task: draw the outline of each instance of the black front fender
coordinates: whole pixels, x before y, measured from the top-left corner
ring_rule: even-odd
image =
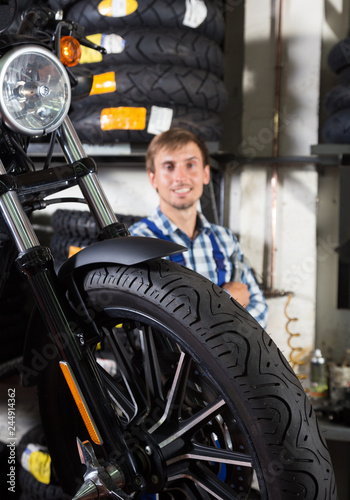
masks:
[[[188,249],[172,242],[155,238],[128,236],[108,240],[104,240],[84,248],[66,261],[59,270],[58,275],[61,282],[73,275],[75,270],[82,267],[96,265],[100,266],[114,264],[133,265],[174,254]],[[26,344],[23,359],[22,383],[26,386],[35,385],[40,373],[55,352],[54,344],[48,333],[38,309],[36,308],[29,325],[26,340]]]
[[[75,269],[94,264],[104,265],[105,264],[112,264],[133,265],[159,258],[179,253],[187,250],[187,248],[172,242],[155,238],[132,236],[127,236],[102,241],[91,245],[81,250],[66,261],[59,270],[58,275],[60,279],[64,279],[68,275],[72,273]]]

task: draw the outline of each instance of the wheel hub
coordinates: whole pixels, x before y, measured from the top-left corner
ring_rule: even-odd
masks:
[[[158,445],[151,441],[149,434],[142,437],[148,439],[144,444],[139,446],[136,452],[136,455],[140,461],[144,484],[145,489],[150,493],[156,493],[162,491],[164,488],[167,480],[166,467],[166,463]]]

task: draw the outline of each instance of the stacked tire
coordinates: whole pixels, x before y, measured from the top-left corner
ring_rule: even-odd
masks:
[[[51,458],[48,451],[44,434],[41,424],[38,425],[27,431],[22,437],[17,446],[17,457],[19,472],[18,474],[21,493],[20,500],[63,500],[65,496],[59,484],[51,462]]]
[[[70,114],[71,119],[83,143],[97,145],[124,142],[140,142],[147,143],[157,134],[172,127],[178,126],[192,130],[206,141],[221,141],[222,125],[220,115],[227,103],[227,92],[222,78],[224,66],[222,45],[224,34],[223,2],[211,0],[127,0],[80,0],[69,3],[65,0],[51,0],[52,7],[64,7],[66,18],[75,21],[84,26],[86,36],[94,43],[105,48],[107,53],[103,55],[92,49],[83,48],[82,65],[90,69],[95,79],[89,97],[73,103]]]
[[[77,248],[82,248],[90,245],[98,241],[98,229],[94,220],[90,212],[84,211],[59,209],[52,214],[51,223],[54,233],[51,239],[50,246],[52,252],[55,260],[55,264],[59,266],[69,257],[72,247]],[[143,217],[130,215],[116,214],[118,221],[129,227]]]
[[[335,45],[330,52],[328,56],[328,63],[331,70],[339,76],[339,81],[337,85],[326,94],[324,101],[324,107],[327,113],[330,115],[324,124],[322,130],[322,137],[324,142],[338,144],[350,144],[350,38],[346,38]]]

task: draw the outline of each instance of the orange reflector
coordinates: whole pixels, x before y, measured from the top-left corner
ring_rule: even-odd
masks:
[[[66,66],[70,67],[74,66],[78,64],[81,56],[81,47],[79,42],[74,38],[70,36],[65,36],[61,38],[60,45],[60,59],[62,63]]]
[[[90,95],[95,95],[115,92],[117,87],[116,85],[115,72],[112,71],[104,73],[95,75],[93,77],[92,89],[91,87]]]
[[[70,370],[69,363],[60,360],[59,364],[66,381],[68,385],[77,407],[80,413],[86,427],[93,442],[99,445],[103,444],[102,443],[102,439],[97,429],[92,416],[88,408],[84,398],[78,385],[74,375]]]
[[[82,247],[77,247],[72,245],[69,247],[69,251],[68,256],[69,258],[73,256],[75,254],[82,250]]]
[[[146,108],[140,107],[118,107],[114,108],[103,108],[100,115],[100,124],[101,130],[116,130],[120,129],[127,130],[144,130],[146,127],[146,115],[147,111]]]

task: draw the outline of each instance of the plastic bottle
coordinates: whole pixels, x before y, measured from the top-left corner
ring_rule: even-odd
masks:
[[[326,359],[323,356],[320,349],[316,349],[313,356],[311,360],[310,381],[310,394],[311,398],[316,399],[323,399],[328,397],[328,372]]]

